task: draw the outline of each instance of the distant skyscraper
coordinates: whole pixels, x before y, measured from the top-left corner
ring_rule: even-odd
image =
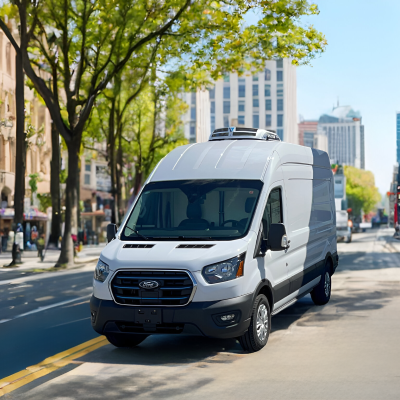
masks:
[[[332,163],[336,163],[340,164],[353,166],[357,168],[365,169],[365,151],[364,128],[361,121],[361,116],[359,112],[355,112],[350,106],[339,106],[334,108],[330,115],[325,114],[320,117],[318,124],[318,134],[323,134],[327,136],[328,140],[328,152]]]
[[[318,134],[318,121],[307,121],[303,120],[298,124],[299,136],[299,144],[317,149],[328,152],[328,142],[327,138],[325,134]]]
[[[267,128],[275,131],[283,141],[298,144],[296,69],[288,58],[274,61],[267,61],[264,70],[252,75],[248,72],[239,77],[236,73],[232,73],[219,80],[209,89],[210,107],[210,131],[220,127],[241,126],[257,128]],[[185,136],[193,143],[196,139],[196,108],[196,93],[189,93],[184,96],[190,108],[185,116]]]
[[[400,165],[400,112],[397,112],[396,115],[396,135],[397,149],[396,160]]]

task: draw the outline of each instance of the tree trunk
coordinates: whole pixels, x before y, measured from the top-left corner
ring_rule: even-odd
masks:
[[[26,156],[26,139],[24,113],[24,75],[21,55],[16,54],[16,93],[16,137],[15,160],[15,180],[14,203],[14,230],[16,233],[17,224],[23,223],[24,202],[25,190]],[[12,265],[15,261],[14,257],[15,253],[13,250],[13,260]]]
[[[65,224],[60,256],[58,261],[56,267],[67,265],[73,265],[74,261],[74,247],[71,235],[72,233],[72,228],[77,226],[77,184],[79,180],[78,171],[78,167],[80,144],[80,138],[74,138],[68,145],[68,176],[66,184],[66,201],[65,220]]]
[[[57,246],[59,238],[61,235],[60,191],[60,155],[59,136],[58,132],[54,123],[52,123],[51,137],[52,141],[52,154],[51,165],[50,188],[52,207],[52,217],[51,232],[49,242]]]
[[[118,224],[120,224],[123,218],[124,212],[124,207],[122,199],[122,192],[123,170],[123,165],[122,136],[122,132],[119,128],[118,137],[118,146],[116,168],[116,179],[117,200],[118,218]]]
[[[141,171],[137,168],[135,168],[134,188],[134,192],[135,196],[138,195],[142,185],[143,176],[143,172]]]
[[[116,177],[115,146],[115,98],[113,98],[111,102],[109,121],[108,130],[109,128],[108,137],[108,150],[109,164],[111,179],[111,193],[113,197],[111,223],[117,223],[118,209],[117,201],[116,196],[117,196],[116,183]]]

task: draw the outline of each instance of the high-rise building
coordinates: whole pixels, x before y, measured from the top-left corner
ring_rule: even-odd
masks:
[[[397,112],[396,115],[396,136],[397,148],[396,159],[397,163],[400,163],[400,112]]]
[[[357,168],[365,169],[365,151],[364,128],[362,124],[360,112],[356,112],[349,106],[339,106],[334,108],[330,115],[325,114],[320,117],[318,124],[318,135],[325,135],[328,140],[328,152],[332,163],[353,166]]]
[[[247,72],[240,76],[235,73],[226,75],[209,88],[210,126],[211,131],[218,127],[241,126],[256,128],[264,128],[276,131],[280,138],[287,142],[298,144],[296,77],[296,69],[288,58],[266,62],[264,70],[252,74]],[[196,117],[200,114],[195,110],[199,106],[197,93],[187,93],[184,99],[190,107],[184,118],[185,126],[185,136],[192,142],[196,141]]]
[[[327,137],[323,134],[318,134],[318,121],[311,121],[301,120],[298,125],[299,137],[299,144],[317,149],[328,152],[328,144]]]

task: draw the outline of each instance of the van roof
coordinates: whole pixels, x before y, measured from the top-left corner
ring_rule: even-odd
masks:
[[[282,163],[296,163],[314,165],[330,168],[329,158],[326,152],[321,151],[302,146],[276,141],[246,140],[225,140],[191,144],[178,147],[171,151],[160,163],[148,181],[163,181],[197,179],[243,179],[262,180],[271,155],[276,150]]]

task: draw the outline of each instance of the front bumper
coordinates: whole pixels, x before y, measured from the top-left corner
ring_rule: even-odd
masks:
[[[152,307],[118,305],[113,300],[102,300],[92,296],[90,302],[92,325],[95,331],[100,334],[117,333],[126,333],[135,334],[139,333],[150,334],[178,333],[204,335],[208,337],[225,338],[232,338],[239,337],[247,331],[250,323],[250,318],[253,302],[253,293],[235,298],[226,300],[209,302],[192,302],[182,307],[154,307],[154,314],[158,313],[153,320],[151,315],[145,323],[139,314],[151,313]],[[216,315],[235,313],[235,321],[230,325],[222,326]]]

